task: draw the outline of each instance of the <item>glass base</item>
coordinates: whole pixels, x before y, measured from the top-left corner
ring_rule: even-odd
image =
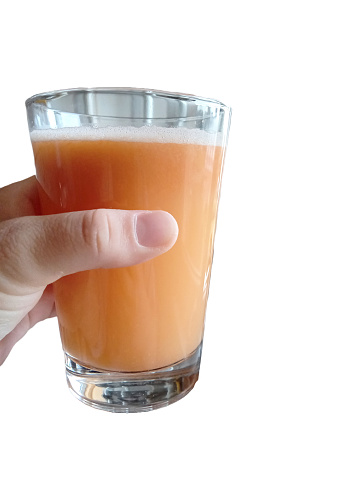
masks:
[[[129,413],[151,411],[172,404],[185,396],[194,386],[198,378],[202,346],[201,344],[189,357],[165,368],[151,371],[128,373],[105,371],[96,371],[83,366],[65,352],[66,375],[68,386],[71,391],[81,402],[95,408],[112,412],[120,412]]]

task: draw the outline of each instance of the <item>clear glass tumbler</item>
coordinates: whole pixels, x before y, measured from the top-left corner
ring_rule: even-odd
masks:
[[[135,412],[151,410],[173,403],[185,395],[192,389],[198,378],[222,171],[231,115],[230,108],[217,101],[188,95],[143,89],[97,88],[64,90],[35,95],[26,101],[29,128],[33,149],[42,211],[43,215],[100,208],[144,210],[166,210],[174,216],[179,226],[178,240],[170,251],[145,263],[125,268],[93,270],[66,276],[56,282],[54,288],[60,333],[65,356],[67,382],[71,391],[84,403],[97,408],[114,412]]]

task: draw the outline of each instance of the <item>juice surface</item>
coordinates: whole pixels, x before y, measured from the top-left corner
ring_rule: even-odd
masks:
[[[144,371],[164,367],[187,357],[195,350],[202,340],[209,281],[223,157],[223,148],[214,145],[148,141],[118,140],[112,138],[82,139],[80,133],[77,139],[58,138],[32,139],[43,214],[49,214],[97,208],[164,210],[172,214],[178,222],[179,234],[177,242],[170,251],[147,262],[126,268],[88,271],[66,276],[55,283],[55,296],[61,336],[64,350],[82,364],[95,369],[118,371]]]

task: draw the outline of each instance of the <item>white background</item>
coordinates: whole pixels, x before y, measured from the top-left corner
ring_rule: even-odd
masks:
[[[358,162],[359,91],[357,2],[343,0],[263,1],[135,1],[70,1],[52,2],[35,0],[2,4],[0,13],[1,77],[1,132],[0,187],[33,174],[34,170],[24,105],[25,99],[35,93],[68,87],[131,86],[178,91],[216,98],[233,107],[232,127],[225,167],[200,379],[192,392],[183,400],[163,410],[134,415],[116,415],[88,408],[72,397],[66,387],[62,353],[55,318],[37,325],[13,350],[0,372],[0,477],[132,477],[165,478],[169,477],[272,478],[359,478],[359,352],[358,295],[359,291]]]

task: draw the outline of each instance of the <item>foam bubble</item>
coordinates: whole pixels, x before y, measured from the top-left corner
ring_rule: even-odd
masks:
[[[153,126],[133,127],[104,127],[98,128],[90,126],[76,127],[55,129],[39,130],[32,131],[30,135],[33,142],[40,141],[69,140],[75,140],[79,141],[90,140],[96,141],[100,140],[115,141],[146,142],[169,143],[211,145],[221,145],[222,141],[222,134],[210,133],[199,129],[177,128],[170,128]]]

